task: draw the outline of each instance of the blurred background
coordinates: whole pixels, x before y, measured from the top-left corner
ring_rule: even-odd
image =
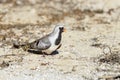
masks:
[[[79,29],[84,31],[85,30],[89,28],[90,28],[91,24],[111,24],[111,22],[116,22],[119,18],[119,10],[120,4],[119,0],[114,1],[112,0],[90,0],[86,1],[82,0],[61,0],[0,0],[0,29],[2,30],[9,28],[14,28],[12,27],[19,28],[24,27],[24,28],[29,25],[32,26],[38,26],[43,27],[47,26],[48,27],[52,25],[52,24],[56,25],[54,24],[62,23],[69,27],[67,28],[72,29]]]

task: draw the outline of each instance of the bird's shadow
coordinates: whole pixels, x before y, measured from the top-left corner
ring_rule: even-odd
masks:
[[[28,52],[34,54],[41,55],[45,54],[43,55],[47,55],[49,54],[44,53],[41,51],[32,50],[28,50]],[[53,51],[50,55],[55,55],[60,53],[56,50],[57,51]]]

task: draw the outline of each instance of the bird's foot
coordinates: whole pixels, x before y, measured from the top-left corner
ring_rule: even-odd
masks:
[[[42,52],[42,57],[45,57],[45,52]]]

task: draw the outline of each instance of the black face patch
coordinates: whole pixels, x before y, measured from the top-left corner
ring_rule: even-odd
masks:
[[[64,28],[63,27],[59,28],[61,33],[62,32],[64,31]]]
[[[61,41],[61,37],[62,39],[61,35],[63,31],[64,28],[62,27],[58,29],[60,29],[60,31],[58,37],[55,42],[55,45],[58,45]]]

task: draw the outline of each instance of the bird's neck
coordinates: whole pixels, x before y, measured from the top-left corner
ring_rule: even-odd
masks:
[[[51,36],[58,36],[59,32],[60,31],[55,31],[55,28],[52,33],[51,31]]]
[[[59,44],[61,41],[61,36],[62,32],[60,31],[53,31],[50,35],[52,40],[52,42],[53,40],[55,45],[59,45]]]
[[[63,32],[59,31],[58,35],[55,41],[55,45],[59,45],[61,41],[62,35],[61,37],[62,33]]]

